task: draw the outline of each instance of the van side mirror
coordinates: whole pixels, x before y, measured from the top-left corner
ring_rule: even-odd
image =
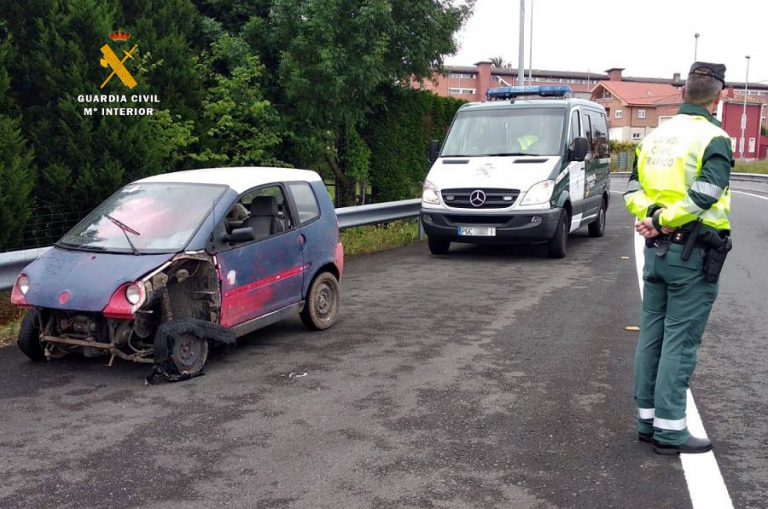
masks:
[[[569,161],[584,161],[589,151],[589,143],[586,137],[578,137],[573,140],[569,149]]]
[[[222,236],[222,241],[231,244],[247,242],[252,241],[256,239],[255,230],[251,227],[244,227],[242,228],[237,228],[232,230],[231,234],[226,235]]]
[[[430,164],[434,164],[437,160],[439,156],[440,150],[441,149],[440,144],[438,140],[431,140],[429,144],[428,156],[428,160]]]

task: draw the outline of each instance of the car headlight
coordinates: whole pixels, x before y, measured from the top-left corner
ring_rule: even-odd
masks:
[[[134,308],[138,308],[138,307],[143,301],[145,294],[143,286],[139,284],[134,283],[126,287],[125,292],[125,296],[128,301]]]
[[[22,295],[26,295],[29,289],[29,278],[25,275],[20,275],[17,281],[17,284],[18,288]]]
[[[428,181],[425,181],[423,188],[422,201],[427,204],[438,205],[440,204],[440,199],[438,191],[435,185]]]
[[[535,205],[548,203],[551,199],[554,188],[554,180],[546,180],[533,185],[530,189],[529,189],[521,203],[521,205]]]

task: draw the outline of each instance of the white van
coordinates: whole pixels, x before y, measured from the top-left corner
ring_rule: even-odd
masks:
[[[603,237],[610,194],[610,152],[606,114],[603,107],[591,101],[569,98],[570,87],[508,87],[492,89],[488,92],[489,102],[466,104],[458,110],[442,147],[434,140],[430,147],[430,160],[433,164],[423,187],[421,219],[432,254],[447,254],[451,242],[472,243],[546,243],[549,257],[561,258],[566,255],[568,234],[587,225],[591,237]],[[536,99],[518,99],[535,94]]]

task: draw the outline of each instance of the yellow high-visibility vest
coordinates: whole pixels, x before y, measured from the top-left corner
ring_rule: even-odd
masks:
[[[665,209],[659,219],[659,224],[673,228],[682,226],[699,219],[707,226],[717,230],[730,230],[729,218],[731,198],[730,187],[722,189],[712,184],[694,181],[701,173],[704,153],[712,140],[718,137],[730,138],[726,132],[702,116],[683,114],[678,114],[648,135],[636,149],[638,176],[638,181],[632,181],[625,197],[627,209],[638,219],[645,218],[649,207],[656,205]],[[688,192],[692,187],[696,191],[709,195],[718,200],[709,210],[702,209],[689,197]]]

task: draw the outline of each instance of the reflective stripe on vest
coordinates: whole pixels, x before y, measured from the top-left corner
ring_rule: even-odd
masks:
[[[675,218],[673,223],[668,226],[680,226],[700,218],[704,224],[717,230],[730,229],[730,188],[723,189],[711,184],[694,181],[701,173],[703,157],[707,147],[714,138],[721,137],[728,138],[728,134],[702,116],[679,114],[663,124],[645,138],[638,152],[638,176],[640,184],[650,201],[663,207]],[[710,196],[718,201],[708,210],[703,210],[690,199],[688,192],[692,187],[694,191]]]

